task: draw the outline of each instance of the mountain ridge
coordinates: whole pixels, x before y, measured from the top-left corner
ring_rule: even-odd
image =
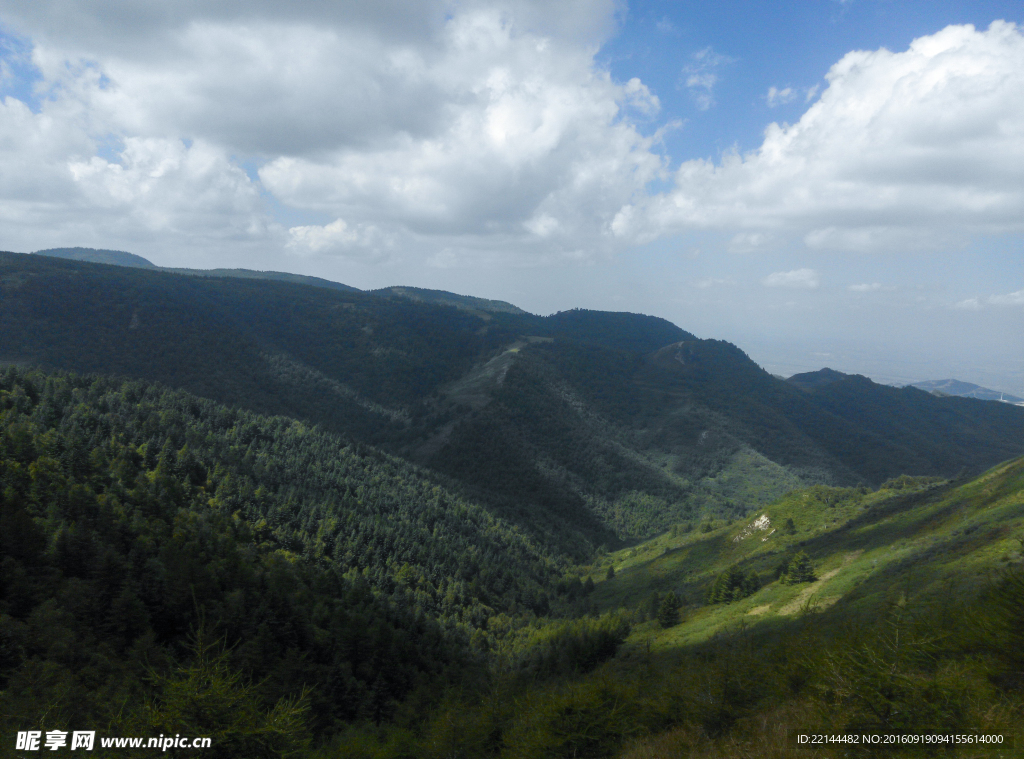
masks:
[[[353,292],[363,292],[353,286],[318,277],[284,272],[228,268],[202,269],[158,266],[141,256],[121,251],[76,247],[39,250],[31,254],[79,261],[137,268],[145,268],[190,276],[272,280],[301,284],[328,289]],[[460,295],[444,291],[412,287],[394,286],[368,292],[386,297],[391,296],[407,298],[411,300],[429,302],[486,312],[493,311],[526,314],[523,310],[507,302]]]
[[[935,394],[950,395],[960,397],[968,397],[983,400],[993,400],[1019,404],[1024,403],[1024,399],[1011,394],[993,390],[975,384],[954,379],[915,382],[908,385]]]
[[[1019,431],[1024,409],[880,386],[850,375],[808,393],[765,372],[737,347],[723,341],[703,340],[661,318],[575,309],[547,316],[475,309],[262,279],[199,277],[17,254],[0,254],[0,357],[2,361],[156,381],[252,411],[301,419],[432,468],[541,540],[575,547],[580,557],[599,546],[643,538],[670,524],[707,514],[739,516],[801,484],[873,485],[900,474],[951,476],[963,468],[973,472],[1023,451]]]

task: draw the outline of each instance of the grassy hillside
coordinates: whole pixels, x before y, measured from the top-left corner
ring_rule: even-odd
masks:
[[[685,623],[665,631],[652,621],[637,630],[635,639],[667,647],[703,641],[733,626],[770,624],[811,611],[827,609],[835,617],[849,617],[864,609],[877,609],[900,594],[922,600],[949,592],[950,587],[967,599],[1003,567],[1021,562],[1024,536],[1024,460],[1015,458],[966,483],[901,477],[877,490],[819,487],[794,491],[741,520],[682,525],[653,540],[610,555],[591,573],[596,583],[592,601],[600,610],[630,606],[642,611],[653,593],[675,592],[685,604]],[[717,577],[731,568],[758,575],[763,587],[754,594],[731,603],[706,605],[705,595]],[[776,580],[777,567],[800,550],[809,555],[817,581],[785,585]],[[606,566],[615,567],[615,579],[606,581]]]
[[[582,756],[627,759],[673,759],[677,757],[789,757],[797,750],[796,734],[843,734],[1000,736],[1000,745],[890,745],[872,749],[843,743],[799,750],[808,757],[890,756],[1020,757],[1024,711],[1024,576],[1020,546],[1024,533],[1024,459],[1015,459],[967,482],[901,478],[876,491],[817,487],[791,492],[748,520],[681,528],[632,549],[616,552],[591,569],[592,601],[598,610],[631,609],[632,633],[615,658],[594,671],[554,681],[510,681],[475,700],[451,700],[402,739],[393,731],[376,735],[353,728],[319,755],[346,757],[450,756],[483,757]],[[730,571],[758,575],[763,587],[731,603],[702,601],[717,578]],[[778,564],[804,550],[814,577],[788,584],[775,579]],[[682,597],[682,607],[666,616],[665,605],[671,593]]]

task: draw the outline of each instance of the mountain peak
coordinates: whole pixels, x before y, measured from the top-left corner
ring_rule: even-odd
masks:
[[[137,268],[147,268],[152,269],[157,268],[152,262],[138,255],[123,251],[78,247],[49,249],[36,251],[34,255],[39,255],[70,260]]]
[[[854,376],[833,370],[829,368],[824,368],[818,371],[795,374],[790,377],[785,381],[803,390],[809,391],[826,386],[843,379]]]

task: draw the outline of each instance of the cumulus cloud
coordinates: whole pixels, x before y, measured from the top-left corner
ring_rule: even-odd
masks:
[[[648,112],[656,111],[659,103],[637,79],[621,87],[593,68],[589,55],[544,45],[540,39],[515,37],[497,15],[484,14],[452,23],[449,56],[420,71],[420,77],[447,91],[446,99],[453,104],[429,134],[415,135],[400,130],[376,145],[337,149],[315,157],[280,156],[259,171],[263,185],[288,205],[370,218],[381,224],[399,225],[421,235],[530,236],[572,247],[588,241],[596,245],[622,204],[662,170],[661,159],[650,152],[651,141],[618,116],[623,103]]]
[[[915,40],[905,52],[857,51],[849,53],[828,72],[828,87],[795,125],[770,124],[760,148],[747,154],[728,153],[719,161],[685,160],[678,169],[675,188],[623,212],[618,234],[654,235],[695,228],[737,228],[771,231],[780,239],[799,238],[810,248],[847,250],[924,249],[944,247],[966,235],[1024,230],[1024,36],[1015,24],[995,21],[985,32],[970,26],[951,26],[935,34]]]
[[[816,289],[820,283],[819,275],[815,270],[807,268],[794,270],[773,273],[762,280],[762,284],[767,287],[775,287],[799,289]]]
[[[643,136],[633,119],[648,120],[659,113],[659,100],[639,79],[617,84],[593,56],[614,25],[614,0],[576,0],[554,6],[529,0],[449,1],[388,0],[378,4],[191,2],[173,4],[48,0],[28,5],[0,0],[6,20],[32,39],[32,59],[42,78],[43,114],[8,99],[20,151],[0,151],[0,168],[35,186],[52,209],[73,204],[123,210],[123,230],[177,229],[192,197],[203,220],[222,213],[229,228],[274,227],[259,197],[261,191],[286,206],[344,221],[269,233],[269,242],[299,253],[381,248],[381,241],[403,235],[455,247],[572,255],[622,244],[608,232],[617,212],[664,171],[664,159],[651,149],[661,134]],[[171,201],[172,208],[161,216],[157,200]]]
[[[91,116],[71,101],[46,101],[38,114],[11,96],[0,103],[0,216],[4,248],[26,250],[58,245],[87,244],[105,245],[112,239],[132,243],[155,233],[169,240],[186,238],[199,244],[217,245],[229,240],[244,243],[272,238],[277,232],[265,216],[258,190],[243,170],[234,165],[224,151],[201,140],[187,145],[180,140],[132,137],[113,141],[117,161],[98,156],[107,146],[101,136],[91,135],[88,122]]]
[[[394,242],[377,227],[370,224],[351,225],[342,219],[338,219],[326,225],[295,226],[288,230],[289,240],[286,246],[288,250],[299,255],[306,254],[335,253],[358,258],[382,258]]]
[[[1003,295],[997,295],[989,297],[988,302],[995,305],[1012,306],[1024,305],[1024,289],[1015,292]]]
[[[73,180],[93,205],[108,209],[115,209],[132,217],[144,228],[153,232],[184,231],[194,234],[204,228],[223,230],[226,220],[237,219],[243,227],[236,232],[244,233],[253,223],[251,217],[257,208],[258,194],[245,172],[231,164],[223,152],[203,142],[193,142],[189,147],[179,140],[127,137],[117,163],[95,156],[88,160],[69,162],[68,169]]]
[[[0,0],[5,26],[23,36],[14,57],[32,61],[35,91],[0,100],[0,246],[19,249],[67,244],[123,245],[159,233],[168,246],[198,246],[215,251],[227,239],[305,255],[384,255],[388,250],[456,251],[459,262],[484,254],[540,260],[584,258],[682,231],[720,229],[732,250],[767,250],[796,240],[819,251],[944,247],[959,235],[1024,230],[1024,37],[1015,25],[997,21],[986,32],[960,25],[914,41],[907,51],[856,51],[846,56],[829,71],[827,88],[794,125],[770,124],[759,150],[710,160],[686,160],[671,177],[658,147],[659,98],[639,79],[616,83],[594,56],[615,27],[616,0],[574,0],[553,4],[530,0],[387,0],[376,3],[273,2],[269,0],[160,3],[99,0]],[[691,55],[678,80],[701,108],[711,108],[722,70],[732,59],[708,47]],[[286,227],[275,222],[273,208],[296,209],[327,224]],[[788,87],[769,89],[768,103],[790,102],[804,93]],[[654,180],[670,180],[672,190],[654,193]]]

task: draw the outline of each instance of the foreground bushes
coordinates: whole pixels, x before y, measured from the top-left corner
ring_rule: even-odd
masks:
[[[359,728],[320,752],[323,757],[394,759],[398,757],[502,757],[506,759],[549,757],[656,759],[682,757],[791,757],[795,732],[978,733],[1013,735],[1024,717],[1024,682],[1020,678],[1019,615],[1024,607],[1024,575],[1019,570],[1008,574],[979,601],[960,609],[951,598],[938,605],[897,601],[877,616],[810,612],[774,633],[736,632],[676,655],[629,649],[586,676],[528,682],[507,676],[493,681],[487,694],[452,699],[417,726],[400,729]],[[800,752],[802,756],[845,756],[847,747]],[[908,756],[930,756],[929,751],[911,747]]]

